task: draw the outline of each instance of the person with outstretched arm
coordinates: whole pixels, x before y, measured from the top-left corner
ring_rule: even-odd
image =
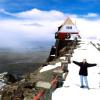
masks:
[[[81,85],[80,87],[83,88],[85,87],[83,83],[84,83],[85,82],[86,88],[90,89],[89,88],[87,76],[88,76],[88,67],[92,67],[97,65],[98,64],[93,64],[87,63],[87,60],[85,59],[84,58],[82,62],[73,61],[73,63],[79,66],[80,68],[79,72]],[[83,82],[83,81],[84,81],[84,82]]]

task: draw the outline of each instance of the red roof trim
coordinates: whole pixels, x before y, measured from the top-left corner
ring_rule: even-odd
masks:
[[[59,33],[62,34],[60,33],[65,34],[80,34],[77,32],[71,32],[73,33],[69,32],[58,32],[59,35]]]

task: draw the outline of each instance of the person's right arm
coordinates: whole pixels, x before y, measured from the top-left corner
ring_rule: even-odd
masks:
[[[80,62],[74,61],[73,62],[73,63],[79,66],[80,66]]]

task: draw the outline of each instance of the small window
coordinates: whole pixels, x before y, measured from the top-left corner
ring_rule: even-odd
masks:
[[[72,29],[72,26],[68,26],[65,28],[69,29]]]

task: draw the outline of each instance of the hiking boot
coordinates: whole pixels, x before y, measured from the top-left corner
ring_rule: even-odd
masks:
[[[80,88],[84,88],[84,86],[80,86]]]
[[[91,89],[87,86],[86,87],[87,89]]]

